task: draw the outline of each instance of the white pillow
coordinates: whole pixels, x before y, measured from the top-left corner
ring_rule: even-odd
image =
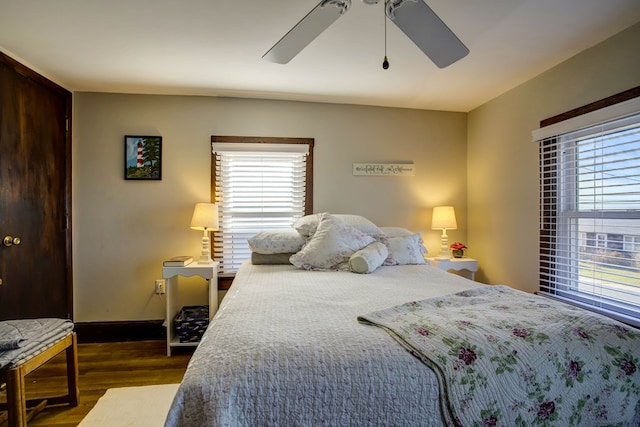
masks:
[[[295,230],[290,229],[286,230],[278,230],[264,231],[260,232],[248,240],[248,245],[252,252],[263,254],[290,253],[296,253],[301,249],[305,242],[305,239]]]
[[[387,226],[383,227],[380,227],[381,231],[383,232],[386,237],[406,237],[410,236],[414,234],[413,232],[405,228],[401,227],[392,227]]]
[[[414,235],[415,233],[405,228],[401,227],[380,227],[384,234],[384,237],[390,238],[395,237],[409,237]],[[423,255],[427,253],[427,250],[421,238],[420,243],[420,250],[422,251]]]
[[[425,260],[423,255],[426,251],[423,241],[419,233],[406,237],[381,238],[382,242],[387,246],[389,253],[389,257],[385,260],[384,265],[396,265],[419,264],[425,264]]]
[[[317,230],[301,250],[290,257],[290,261],[294,266],[308,270],[336,270],[342,267],[353,253],[374,242],[374,238],[345,223],[329,213],[322,213],[320,218]]]
[[[388,250],[384,243],[379,242],[375,242],[354,253],[349,260],[349,267],[351,271],[356,273],[367,274],[372,272],[382,265],[388,256]]]
[[[366,218],[358,215],[348,214],[333,214],[334,217],[366,234],[373,236],[380,236],[384,234],[375,224]],[[305,216],[295,221],[292,228],[296,229],[302,236],[312,236],[316,231],[320,217],[324,213],[318,213]]]

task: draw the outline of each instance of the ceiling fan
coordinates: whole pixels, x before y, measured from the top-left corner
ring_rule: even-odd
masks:
[[[440,68],[444,68],[466,56],[470,51],[423,0],[385,0],[385,15],[401,30]],[[347,11],[351,4],[351,0],[322,0],[287,33],[262,57],[274,63],[286,64],[292,59],[328,27]],[[361,0],[367,4],[377,4],[381,0]]]

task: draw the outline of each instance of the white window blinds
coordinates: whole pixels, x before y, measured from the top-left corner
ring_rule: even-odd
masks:
[[[565,124],[560,135],[554,132],[540,140],[541,215],[540,246],[540,292],[605,313],[631,324],[640,326],[640,112],[604,122],[571,130]]]
[[[310,147],[308,144],[227,143],[214,141],[212,148],[215,159],[215,201],[219,208],[219,231],[214,234],[214,258],[220,262],[220,273],[233,273],[246,260],[250,258],[250,251],[247,240],[259,232],[265,230],[290,229],[294,221],[305,214],[307,159]]]

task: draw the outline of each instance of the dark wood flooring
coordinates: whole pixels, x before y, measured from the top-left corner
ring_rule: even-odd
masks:
[[[180,382],[194,348],[179,347],[172,350],[172,357],[166,357],[166,345],[164,341],[144,341],[138,342],[78,344],[79,385],[80,391],[79,405],[74,408],[63,406],[46,408],[30,422],[28,426],[76,427],[104,393],[110,388],[175,383]],[[27,383],[27,398],[60,395],[66,393],[66,369],[64,352],[26,377]],[[6,392],[0,392],[0,401],[6,401]],[[6,421],[0,425],[0,427],[6,427]]]

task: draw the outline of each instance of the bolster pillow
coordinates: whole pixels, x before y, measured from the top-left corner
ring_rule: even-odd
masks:
[[[354,253],[349,260],[349,267],[352,272],[364,274],[370,273],[374,271],[383,264],[388,255],[388,248],[382,242],[375,242]]]

